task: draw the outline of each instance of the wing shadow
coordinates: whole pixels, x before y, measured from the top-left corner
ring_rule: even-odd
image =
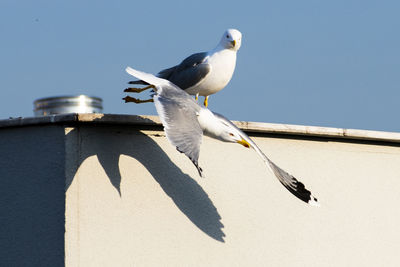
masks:
[[[66,191],[72,183],[76,172],[84,160],[95,154],[107,175],[111,183],[121,196],[121,173],[119,167],[119,159],[122,154],[136,159],[148,170],[164,191],[187,218],[206,234],[216,240],[223,242],[225,235],[222,230],[224,226],[221,222],[221,217],[208,195],[196,181],[186,174],[170,160],[168,156],[154,140],[132,127],[126,127],[118,132],[115,128],[97,125],[94,127],[79,126],[67,134],[67,138],[76,135],[78,144],[80,148],[78,160],[73,170],[69,171],[66,180]],[[134,137],[136,140],[130,144],[125,143],[127,130],[131,135],[132,141]],[[84,132],[78,127],[85,127]],[[97,138],[90,138],[93,134]],[[102,143],[97,141],[102,139]]]

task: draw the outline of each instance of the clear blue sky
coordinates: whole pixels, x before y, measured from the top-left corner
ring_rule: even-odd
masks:
[[[0,0],[0,89],[0,118],[32,116],[33,101],[41,97],[62,95],[87,94],[104,98],[104,113],[139,114],[157,114],[152,104],[124,104],[121,98],[125,96],[123,91],[131,77],[123,71],[127,65],[144,71],[156,73],[162,69],[176,64],[192,53],[209,50],[216,45],[225,29],[236,28],[243,33],[242,46],[238,53],[237,67],[232,80],[225,89],[210,97],[210,109],[223,114],[232,120],[239,120],[393,131],[400,131],[399,115],[400,107],[400,1],[256,1],[124,1],[46,1]]]

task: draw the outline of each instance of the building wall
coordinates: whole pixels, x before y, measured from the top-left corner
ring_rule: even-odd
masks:
[[[280,166],[303,182],[319,199],[322,206],[318,208],[309,206],[295,198],[283,187],[266,167],[254,151],[235,144],[224,143],[205,137],[201,148],[200,163],[207,178],[201,179],[191,162],[168,143],[161,130],[140,130],[140,127],[111,125],[83,126],[66,129],[68,171],[66,193],[66,261],[68,266],[313,266],[398,266],[400,262],[395,256],[400,248],[400,210],[397,206],[400,201],[400,147],[396,145],[387,145],[319,138],[297,138],[259,134],[251,136],[264,152]]]
[[[64,127],[58,126],[50,126],[44,127],[33,126],[20,128],[0,128],[0,258],[0,266],[62,266],[64,262],[65,180],[65,147],[64,143],[65,133]]]
[[[169,144],[160,126],[145,122],[126,124],[121,121],[134,118],[116,118],[114,114],[91,123],[72,115],[0,123],[0,266],[63,266],[94,266],[364,266],[399,266],[400,261],[396,255],[400,248],[400,208],[400,147],[399,143],[361,141],[328,137],[296,136],[264,132],[260,129],[250,136],[274,162],[304,183],[320,201],[321,207],[311,207],[291,195],[278,181],[253,150],[234,144],[224,143],[204,137],[199,160],[207,178],[200,178],[191,161]]]

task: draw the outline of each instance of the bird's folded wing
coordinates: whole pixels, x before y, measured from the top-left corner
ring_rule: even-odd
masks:
[[[184,60],[178,65],[171,68],[160,71],[157,76],[169,80],[175,84],[179,87],[184,90],[193,86],[197,84],[201,81],[210,73],[211,69],[211,65],[204,62],[208,56],[209,53],[203,52],[201,53],[197,53],[190,56]]]

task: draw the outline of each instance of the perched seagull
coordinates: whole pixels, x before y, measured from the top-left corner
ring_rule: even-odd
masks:
[[[191,95],[195,95],[197,100],[199,95],[205,96],[204,106],[208,107],[208,100],[209,96],[223,89],[231,79],[235,69],[236,61],[236,55],[241,45],[242,34],[237,29],[227,29],[224,33],[218,45],[212,50],[208,52],[197,53],[190,56],[183,60],[179,65],[161,71],[156,75],[160,78],[167,79]],[[153,85],[142,88],[127,88],[124,92],[141,92],[148,89],[153,88]],[[128,82],[131,84],[138,84],[149,85],[146,81],[140,80]],[[152,98],[147,100],[137,100],[136,103],[152,102]]]
[[[305,188],[304,184],[288,173],[280,168],[268,158],[250,138],[242,131],[226,118],[219,114],[211,112],[208,108],[202,107],[189,95],[178,87],[169,81],[150,74],[135,70],[127,66],[126,70],[129,74],[154,86],[154,93],[153,97],[155,105],[169,142],[176,147],[178,151],[184,154],[193,162],[202,178],[202,169],[198,163],[201,142],[203,134],[225,142],[236,142],[248,148],[253,148],[272,171],[278,179],[290,192],[303,201],[312,205],[318,205],[317,199]],[[125,102],[135,102],[133,97],[126,97]]]

